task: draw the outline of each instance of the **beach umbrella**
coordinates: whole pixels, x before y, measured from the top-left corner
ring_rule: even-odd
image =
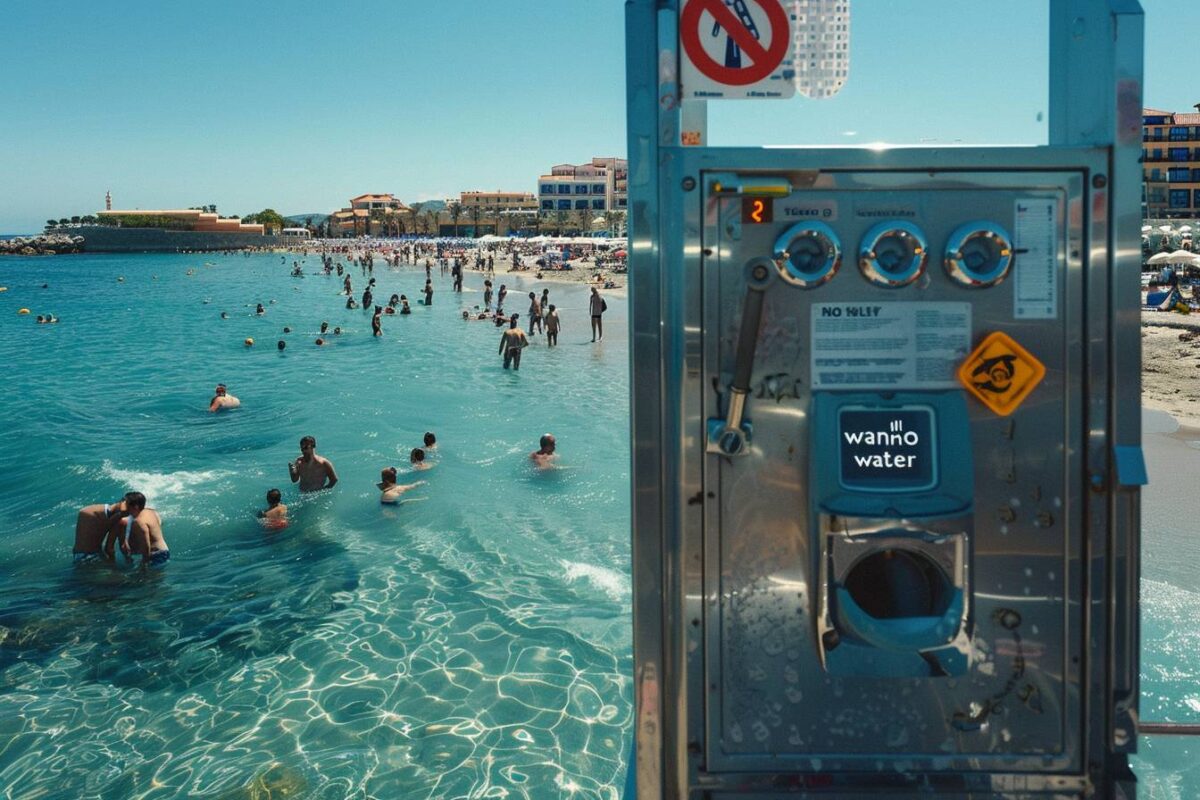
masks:
[[[1165,233],[1169,233],[1173,230],[1170,225],[1162,225],[1157,229]]]
[[[1183,250],[1177,250],[1169,254],[1169,260],[1165,263],[1176,264],[1188,264],[1193,263],[1196,259],[1196,254]]]
[[[1148,225],[1144,225],[1140,230],[1144,233],[1150,231],[1154,228]]]
[[[1192,229],[1192,227],[1188,225],[1184,225],[1179,228],[1180,233],[1181,232],[1190,232]]]
[[[1149,265],[1155,266],[1170,263],[1171,253],[1158,253],[1151,256],[1146,262]]]
[[[621,258],[626,257],[627,251],[623,249],[614,252],[613,255],[616,257]]]

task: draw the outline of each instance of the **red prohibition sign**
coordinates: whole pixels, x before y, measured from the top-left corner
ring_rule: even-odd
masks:
[[[680,18],[680,38],[685,52],[699,71],[711,79],[726,85],[742,86],[758,82],[769,76],[782,63],[790,44],[788,32],[789,22],[786,14],[778,0],[747,0],[758,4],[766,12],[770,33],[770,48],[764,48],[722,0],[690,0],[684,8]],[[750,66],[738,68],[727,67],[710,57],[700,42],[701,16],[706,10],[752,62]]]

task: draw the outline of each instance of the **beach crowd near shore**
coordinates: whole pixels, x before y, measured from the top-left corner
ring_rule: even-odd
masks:
[[[488,321],[501,331],[498,351],[504,370],[518,371],[531,336],[543,334],[548,347],[555,347],[563,324],[558,306],[550,300],[550,287],[524,293],[524,281],[585,283],[591,287],[587,306],[592,343],[603,341],[603,316],[608,306],[601,292],[623,290],[624,252],[615,257],[605,246],[576,249],[574,260],[540,246],[511,241],[502,245],[474,246],[459,240],[375,241],[311,240],[286,248],[272,248],[280,257],[280,268],[296,280],[312,276],[340,280],[345,309],[371,313],[371,336],[386,336],[382,318],[412,315],[414,302],[396,291],[385,301],[375,273],[395,272],[406,268],[424,271],[425,286],[414,304],[433,314],[437,290],[461,293],[469,272],[472,282],[481,284],[482,302],[460,312],[464,322]],[[139,555],[142,568],[163,568],[172,557],[160,517],[140,491],[129,491],[113,502],[87,505],[77,512],[73,557],[75,564],[116,563],[118,548],[128,565]],[[378,487],[381,504],[397,505],[405,494],[428,483],[425,479],[400,482],[400,476],[426,472],[437,463],[437,434],[427,430],[420,446],[412,448],[404,472],[391,465],[381,467]],[[289,478],[302,494],[332,490],[339,481],[333,461],[316,453],[316,438],[307,434],[300,439],[300,456],[287,464]],[[288,512],[281,490],[273,486],[266,491],[266,507],[256,514],[265,529],[278,530],[288,526]],[[555,469],[558,457],[556,436],[545,432],[527,458],[536,470]],[[218,383],[206,408],[214,415],[242,407],[242,402],[225,383]],[[326,348],[345,335],[340,327],[323,320],[313,346]],[[514,310],[528,299],[528,333],[522,326],[522,312]],[[254,314],[261,317],[270,313],[264,303],[256,303]],[[522,279],[522,291],[509,290],[509,283]],[[283,337],[275,345],[282,352],[288,345]],[[252,338],[244,339],[245,347],[256,346]],[[320,264],[314,269],[309,260],[314,256]],[[356,277],[363,287],[360,294],[355,288]],[[229,312],[221,311],[220,319],[229,319]],[[281,333],[293,333],[287,325]]]

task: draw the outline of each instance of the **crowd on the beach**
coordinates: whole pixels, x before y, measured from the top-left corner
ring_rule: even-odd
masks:
[[[556,346],[562,325],[557,306],[549,301],[549,288],[529,292],[529,333],[519,327],[520,313],[504,311],[509,292],[505,283],[493,294],[497,252],[453,252],[436,242],[402,244],[382,251],[355,251],[346,246],[329,246],[318,251],[322,275],[342,277],[347,309],[361,308],[372,312],[372,336],[383,336],[382,316],[412,314],[412,309],[406,294],[392,294],[385,306],[375,303],[376,280],[374,274],[376,258],[393,267],[409,264],[424,267],[426,279],[419,305],[433,307],[433,271],[435,264],[442,276],[449,275],[453,292],[462,292],[465,269],[472,268],[485,274],[482,304],[461,312],[464,320],[490,320],[502,331],[499,350],[505,369],[518,370],[530,336],[545,334],[548,348]],[[117,549],[128,562],[140,554],[142,567],[162,568],[172,556],[163,532],[162,520],[141,492],[131,491],[115,502],[89,505],[78,511],[73,552],[74,563],[115,562]],[[305,436],[299,440],[300,456],[288,463],[288,476],[302,494],[330,490],[339,482],[333,462],[317,453],[315,437]],[[377,484],[382,504],[398,504],[403,495],[428,483],[423,479],[401,484],[396,466],[384,466]],[[271,487],[266,493],[267,508],[256,512],[264,527],[276,530],[288,526],[288,511],[279,488]],[[431,468],[438,449],[436,434],[426,431],[421,445],[410,450],[408,472],[421,472]],[[597,286],[591,286],[588,306],[593,343],[603,339],[603,315],[608,307]],[[552,469],[557,458],[556,438],[548,432],[540,437],[538,449],[528,455],[536,469]],[[218,383],[208,404],[208,411],[216,413],[242,406],[224,383]],[[351,269],[356,266],[367,283],[361,295],[361,307],[354,297]],[[522,254],[514,247],[500,256],[509,258],[513,271],[522,265]],[[330,323],[323,320],[315,345],[326,346]],[[291,276],[303,277],[305,273],[301,259],[293,259]],[[260,302],[254,312],[261,317],[268,312]],[[332,337],[342,336],[341,327],[333,327]],[[280,338],[276,347],[284,351],[287,342]],[[306,249],[293,255],[308,256]],[[244,340],[251,347],[253,338]]]

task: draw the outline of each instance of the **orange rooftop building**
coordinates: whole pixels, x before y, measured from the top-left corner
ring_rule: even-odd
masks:
[[[377,220],[381,212],[384,217],[409,211],[408,207],[390,194],[364,194],[351,199],[350,206],[335,212],[330,216],[329,227],[331,236],[372,235],[372,213],[375,212]]]

